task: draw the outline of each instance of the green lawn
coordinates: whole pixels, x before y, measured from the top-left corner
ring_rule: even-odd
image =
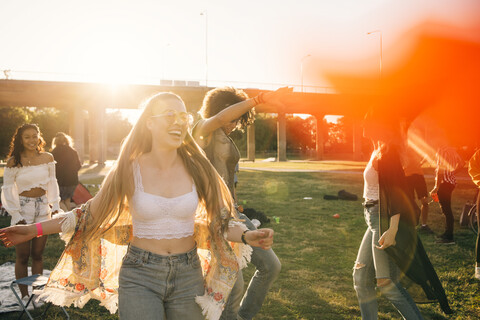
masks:
[[[365,230],[361,201],[323,201],[323,194],[336,194],[341,188],[362,196],[362,175],[358,173],[309,172],[268,172],[249,170],[244,167],[239,174],[238,195],[240,202],[246,201],[245,206],[262,211],[270,217],[275,216],[280,217],[280,222],[267,225],[275,230],[275,242],[274,249],[282,263],[282,271],[279,278],[275,283],[256,319],[361,319],[352,282],[352,269],[359,243]],[[475,236],[469,229],[460,229],[456,223],[456,246],[435,245],[433,236],[421,236],[424,244],[444,286],[455,314],[449,317],[444,316],[437,304],[426,304],[418,306],[426,319],[480,319],[480,282],[473,280]],[[117,319],[94,302],[90,302],[83,310],[72,308],[68,309],[73,319]],[[470,181],[462,180],[454,192],[453,208],[457,219],[466,200],[472,198],[475,191]],[[45,267],[52,269],[63,247],[57,236],[50,236],[45,254]],[[430,225],[439,234],[442,230],[444,221],[437,203],[431,205]],[[380,319],[400,319],[398,315],[386,299],[380,297]],[[0,263],[14,260],[14,249],[0,248]],[[351,163],[331,164],[336,170],[357,171],[359,165],[352,164],[352,170],[345,168]],[[57,308],[51,308],[48,319],[62,319]],[[244,273],[246,284],[254,270],[250,265]],[[17,313],[2,315],[2,319],[15,319]],[[83,181],[89,184],[99,184],[98,180]],[[9,223],[4,217],[0,222],[3,226]],[[341,214],[338,220],[331,216],[336,213]],[[432,179],[427,180],[429,187],[433,186]]]

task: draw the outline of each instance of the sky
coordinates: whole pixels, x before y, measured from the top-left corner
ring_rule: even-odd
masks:
[[[162,79],[183,79],[211,85],[230,84],[239,87],[255,87],[275,89],[283,85],[293,85],[298,91],[303,80],[305,91],[327,92],[331,86],[322,71],[332,63],[350,63],[370,57],[375,64],[368,67],[377,68],[380,48],[380,31],[367,36],[367,32],[380,30],[385,48],[394,46],[406,30],[427,19],[441,20],[456,25],[467,25],[478,19],[480,1],[474,0],[300,0],[296,1],[274,0],[193,0],[163,1],[85,0],[81,1],[61,0],[0,0],[0,70],[10,70],[9,77],[14,79],[73,80],[79,81],[137,83],[158,83]],[[383,64],[387,69],[391,59],[384,55]]]

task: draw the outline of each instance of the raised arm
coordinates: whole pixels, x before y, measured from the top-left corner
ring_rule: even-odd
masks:
[[[235,120],[240,118],[244,114],[258,105],[268,105],[272,107],[278,107],[282,106],[282,101],[293,91],[289,87],[284,87],[272,92],[262,93],[255,97],[232,105],[226,108],[215,115],[198,123],[197,126],[195,136],[207,136],[212,132],[221,127],[226,125]]]

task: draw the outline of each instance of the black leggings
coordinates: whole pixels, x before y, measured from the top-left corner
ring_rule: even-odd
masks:
[[[476,247],[476,261],[479,265],[480,267],[480,192],[477,192],[476,210],[477,220],[477,225],[478,229]]]
[[[445,235],[449,236],[453,236],[454,224],[454,220],[453,213],[451,207],[451,199],[452,193],[456,185],[446,182],[442,182],[439,187],[437,194],[438,194],[439,201],[442,211],[445,216],[446,225],[445,228]]]

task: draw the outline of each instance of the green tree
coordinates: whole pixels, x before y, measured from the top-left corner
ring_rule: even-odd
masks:
[[[315,148],[315,131],[316,133],[315,118],[313,117],[309,117],[305,119],[296,116],[290,115],[286,119],[286,130],[287,146],[287,150],[294,151],[299,151],[302,153]]]
[[[68,114],[67,110],[62,110],[54,108],[34,108],[31,112],[31,118],[30,123],[35,123],[38,125],[47,144],[45,149],[50,151],[52,141],[54,137],[57,132],[62,132],[69,133]]]
[[[67,132],[68,134],[68,116],[67,111],[50,108],[20,107],[0,107],[0,156],[5,159],[9,151],[9,145],[15,132],[18,127],[25,123],[34,123],[38,125],[47,144],[46,146],[46,150],[50,150],[51,142],[56,133],[60,131]]]
[[[127,120],[129,119],[124,118],[120,111],[115,111],[108,114],[106,123],[107,131],[107,140],[109,144],[120,144],[122,141],[128,134],[132,128],[132,124]]]
[[[16,128],[22,124],[27,122],[29,118],[29,112],[25,108],[15,107],[0,107],[0,156],[3,160],[7,157],[9,150],[9,146],[12,138],[16,130]]]
[[[335,122],[324,122],[325,126],[327,130],[325,148],[327,152],[336,153],[347,153],[352,152],[353,148],[353,123],[351,119],[342,117]]]

